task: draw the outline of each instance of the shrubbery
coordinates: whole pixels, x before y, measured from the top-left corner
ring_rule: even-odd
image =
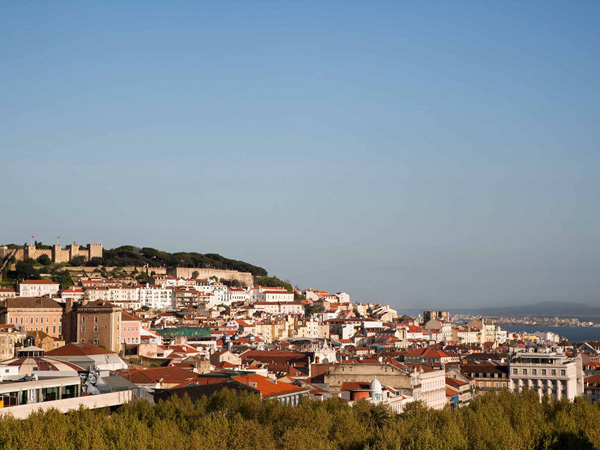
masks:
[[[507,392],[482,396],[473,402],[471,406],[457,411],[446,410],[440,411],[427,410],[415,403],[401,416],[392,415],[386,408],[361,402],[352,407],[338,400],[318,401],[305,401],[296,407],[285,406],[276,401],[262,401],[255,395],[225,391],[193,403],[189,399],[171,400],[153,406],[146,402],[125,405],[114,413],[104,410],[81,410],[64,415],[54,411],[36,414],[23,421],[8,418],[0,421],[0,446],[5,449],[45,448],[50,449],[268,449],[423,449],[591,449],[600,447],[600,409],[581,398],[572,403],[547,399],[540,403],[535,393],[512,394]]]

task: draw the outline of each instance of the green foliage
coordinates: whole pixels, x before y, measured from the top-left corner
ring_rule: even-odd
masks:
[[[93,267],[97,267],[101,265],[103,265],[103,258],[97,257],[93,257],[88,261],[86,265],[89,266]]]
[[[305,317],[309,318],[314,314],[318,313],[319,312],[318,308],[313,305],[309,304],[304,305]]]
[[[45,254],[43,254],[37,258],[37,262],[45,266],[52,264],[52,262],[49,256]]]
[[[24,261],[18,261],[16,264],[14,274],[14,278],[18,280],[35,279],[40,279],[40,273],[35,269],[34,264],[35,261],[31,259],[28,259]]]
[[[9,417],[0,419],[0,447],[4,449],[29,449],[38,448],[61,449],[258,449],[415,449],[431,450],[458,449],[591,449],[600,447],[600,408],[581,398],[572,403],[547,399],[541,402],[535,393],[516,394],[505,392],[480,396],[468,407],[455,411],[447,408],[441,411],[428,410],[418,403],[410,405],[404,415],[395,415],[383,406],[360,401],[351,407],[338,399],[323,401],[303,401],[296,407],[286,406],[275,400],[262,400],[256,395],[225,390],[219,393],[192,403],[188,397],[178,398],[152,405],[145,401],[127,404],[112,413],[106,410],[81,410],[63,414],[53,411],[35,413],[25,420],[16,420]]]
[[[145,272],[143,272],[136,276],[136,280],[140,283],[145,283],[149,282],[150,278],[150,276]]]
[[[103,264],[106,266],[116,266],[123,267],[127,266],[172,267],[210,268],[214,269],[233,270],[250,273],[254,276],[266,276],[268,272],[264,269],[242,261],[229,259],[217,254],[202,254],[195,252],[182,252],[170,253],[147,247],[122,246],[117,248],[103,251]]]
[[[55,282],[60,284],[60,288],[63,289],[73,285],[74,284],[69,271],[67,270],[64,270],[60,271],[55,271],[52,275],[52,280]]]
[[[291,283],[282,280],[274,276],[263,276],[261,277],[255,277],[255,285],[261,285],[267,287],[280,287],[284,288],[289,291],[293,293],[294,289]]]
[[[69,263],[72,266],[78,267],[82,266],[86,264],[86,260],[85,257],[81,256],[76,256],[76,257],[70,260]]]

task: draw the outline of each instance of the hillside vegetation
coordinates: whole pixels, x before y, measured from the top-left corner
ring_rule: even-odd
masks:
[[[353,408],[337,399],[325,401],[304,401],[298,407],[285,406],[276,401],[262,401],[255,395],[223,391],[208,399],[204,398],[193,404],[187,399],[175,399],[153,406],[145,401],[127,405],[112,413],[105,410],[81,410],[64,415],[55,411],[35,414],[23,421],[8,418],[0,420],[0,446],[4,449],[156,449],[180,450],[189,449],[371,449],[573,449],[582,450],[600,448],[600,408],[581,399],[571,403],[546,399],[540,403],[536,393],[513,394],[505,392],[483,396],[464,409],[435,411],[413,405],[401,416],[392,415],[386,408],[359,401]]]
[[[267,271],[263,268],[241,261],[226,258],[218,254],[203,254],[195,252],[182,252],[170,253],[147,247],[141,248],[127,245],[108,250],[106,248],[103,253],[103,258],[95,258],[90,262],[94,265],[115,266],[121,267],[130,266],[169,267],[182,267],[205,268],[231,270],[235,270],[243,272],[249,272],[254,276],[267,276]]]

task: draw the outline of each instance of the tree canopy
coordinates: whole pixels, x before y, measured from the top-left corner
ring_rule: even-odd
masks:
[[[172,267],[210,268],[214,269],[233,270],[250,273],[254,276],[266,276],[267,272],[264,268],[252,265],[243,261],[229,259],[217,254],[203,254],[195,252],[182,252],[170,253],[147,247],[122,246],[117,248],[104,251],[102,260],[102,264],[106,266],[116,266],[120,267],[129,266]]]
[[[600,407],[581,398],[573,402],[545,399],[541,402],[534,392],[515,394],[507,392],[484,395],[473,401],[470,406],[454,411],[447,409],[437,411],[425,409],[418,403],[410,405],[403,415],[395,415],[385,408],[361,401],[351,407],[339,399],[320,401],[303,401],[298,407],[286,406],[276,401],[263,401],[256,395],[225,390],[209,398],[205,397],[193,403],[187,398],[173,398],[155,405],[142,401],[125,405],[112,413],[108,410],[79,410],[64,415],[55,411],[35,413],[26,420],[7,418],[0,419],[0,440],[3,449],[43,448],[56,449],[223,449],[412,449],[417,450],[472,449],[569,449],[586,450],[600,447]]]
[[[261,285],[267,287],[280,287],[284,288],[289,291],[293,293],[294,289],[291,283],[282,280],[274,276],[263,276],[261,277],[256,277],[254,281],[255,281],[255,285]]]

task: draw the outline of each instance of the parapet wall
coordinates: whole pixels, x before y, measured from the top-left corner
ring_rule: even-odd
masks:
[[[35,260],[43,255],[48,256],[52,262],[57,263],[67,262],[76,257],[81,256],[87,261],[94,257],[102,257],[103,253],[103,249],[102,244],[89,244],[83,248],[76,244],[68,245],[64,248],[59,245],[53,245],[51,249],[39,249],[34,245],[28,245],[18,248],[14,255],[15,261],[22,261],[30,258]],[[7,256],[14,250],[5,245],[0,245],[0,259],[3,259]]]
[[[249,287],[253,286],[253,278],[251,273],[232,270],[213,269],[205,268],[172,268],[167,270],[168,275],[186,278],[192,278],[193,272],[198,272],[197,279],[208,279],[214,276],[220,279],[229,281],[233,280],[237,280]]]
[[[81,407],[92,409],[118,406],[130,402],[133,398],[133,391],[124,391],[65,399],[8,407],[0,409],[0,417],[4,417],[11,416],[16,419],[26,419],[31,414],[40,410],[44,411],[55,409],[62,413],[78,409]]]

